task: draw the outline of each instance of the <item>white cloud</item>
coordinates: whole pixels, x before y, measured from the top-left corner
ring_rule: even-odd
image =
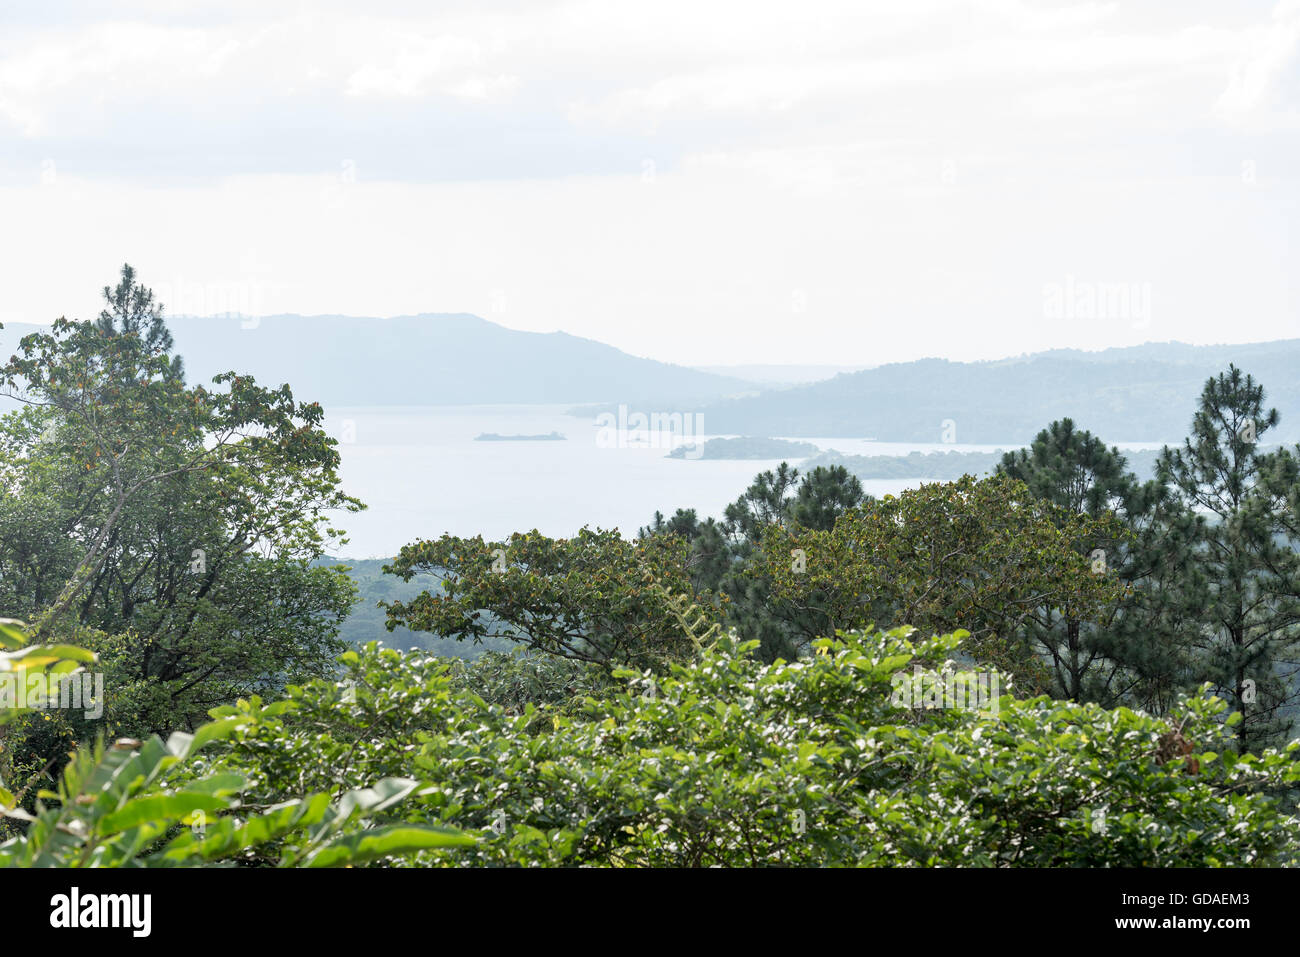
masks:
[[[202,107],[213,101],[241,101],[251,106],[249,122],[258,122],[258,107],[271,100],[311,95],[415,98],[432,95],[484,99],[510,94],[519,81],[511,72],[492,65],[494,54],[474,37],[439,31],[437,24],[413,24],[363,17],[320,18],[314,15],[293,16],[197,27],[130,22],[105,22],[70,31],[60,28],[32,31],[15,51],[0,57],[0,112],[27,138],[69,132],[68,116],[82,117],[91,109],[107,116],[135,105]]]
[[[61,107],[75,101],[92,104],[97,110],[111,110],[114,102],[130,96],[151,95],[174,84],[187,86],[219,76],[234,56],[239,44],[222,35],[193,29],[162,28],[140,23],[107,23],[34,45],[28,50],[0,59],[0,115],[10,118],[26,137],[38,137],[58,130],[56,115]]]
[[[901,0],[873,5],[846,0],[810,0],[801,4],[726,0],[703,7],[693,0],[666,0],[653,4],[583,0],[509,10],[473,6],[432,13],[407,9],[363,15],[315,9],[309,14],[240,9],[223,20],[216,8],[194,22],[126,19],[70,28],[55,24],[16,31],[0,58],[0,112],[30,137],[57,131],[61,115],[91,101],[110,113],[133,103],[170,104],[218,99],[248,103],[250,124],[268,99],[306,95],[414,99],[439,95],[491,101],[526,90],[538,97],[530,106],[590,122],[637,123],[670,113],[680,123],[696,112],[782,112],[829,100],[887,94],[905,103],[911,91],[943,86],[954,111],[968,109],[975,94],[1000,84],[1067,86],[1137,74],[1154,89],[1188,68],[1223,76],[1247,44],[1254,48],[1223,97],[1234,108],[1257,101],[1281,73],[1296,44],[1296,0],[1283,0],[1270,28],[1184,24],[1171,15],[1159,30],[1131,30],[1118,4],[1085,2],[1045,6],[1012,0]]]
[[[394,30],[371,56],[371,60],[348,76],[346,91],[348,95],[414,97],[438,93],[481,99],[497,94],[509,93],[517,83],[517,77],[502,74],[485,76],[477,72],[485,59],[479,43],[465,37],[451,36],[423,37],[404,34]]]
[[[1273,12],[1271,25],[1251,31],[1249,52],[1232,64],[1227,86],[1215,104],[1221,115],[1236,123],[1283,122],[1295,123],[1300,114],[1300,104],[1285,101],[1286,94],[1295,97],[1300,91],[1296,78],[1300,71],[1300,0],[1280,0]],[[1284,89],[1288,79],[1292,88]]]

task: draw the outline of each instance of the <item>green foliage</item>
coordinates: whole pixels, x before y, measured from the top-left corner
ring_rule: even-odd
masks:
[[[970,650],[978,659],[1012,673],[1028,687],[1046,691],[1047,678],[1029,638],[1027,624],[1056,608],[1075,618],[1089,619],[1120,599],[1121,589],[1112,574],[1098,574],[1084,556],[1096,542],[1113,539],[1119,532],[1109,520],[1066,513],[1030,495],[1023,484],[1003,478],[980,481],[968,477],[956,483],[930,484],[873,502],[842,517],[829,532],[769,527],[762,543],[766,570],[773,582],[773,609],[801,630],[805,640],[833,636],[837,630],[879,622],[911,622],[927,630],[968,629],[972,636]]]
[[[509,716],[532,713],[541,717],[546,710],[574,710],[588,697],[601,697],[615,685],[606,670],[583,662],[516,647],[510,652],[486,652],[471,662],[458,659],[448,665],[455,687],[478,696],[488,703],[499,707]]]
[[[75,672],[85,664],[95,662],[95,655],[88,650],[67,644],[31,644],[26,624],[15,619],[1,618],[0,623],[0,675],[10,675],[19,680],[35,675],[63,675]],[[7,703],[0,710],[0,725],[6,723],[26,709]]]
[[[296,401],[287,385],[269,389],[233,372],[217,375],[210,387],[186,385],[158,304],[127,265],[116,288],[105,288],[106,309],[95,322],[56,321],[51,329],[26,335],[0,371],[0,389],[22,402],[22,410],[0,417],[0,611],[29,618],[40,633],[65,634],[84,627],[110,635],[100,647],[106,668],[120,688],[117,722],[131,735],[193,727],[214,704],[328,671],[342,646],[335,634],[355,598],[346,577],[309,565],[338,534],[327,516],[362,507],[339,489],[337,444],[323,431],[321,406]]]
[[[638,866],[882,865],[887,866],[1241,866],[1294,863],[1297,825],[1268,793],[1296,781],[1296,748],[1244,757],[1232,754],[1221,701],[1196,695],[1179,703],[1177,721],[1051,699],[994,697],[983,710],[914,708],[897,697],[898,675],[948,670],[962,634],[918,640],[903,628],[820,640],[809,658],[765,664],[753,656],[754,645],[722,637],[692,662],[674,663],[667,674],[618,669],[615,686],[568,715],[548,705],[511,715],[460,684],[450,662],[371,647],[347,655],[345,680],[294,687],[287,707],[269,710],[248,702],[236,712],[248,722],[212,771],[248,770],[257,803],[275,802],[294,789],[337,792],[377,776],[410,776],[422,784],[400,813],[412,825],[455,827],[478,837],[474,846],[404,858],[409,863]]]
[[[94,652],[68,644],[32,644],[25,623],[14,619],[0,617],[0,807],[14,806],[22,795],[21,790],[17,797],[9,788],[18,776],[29,779],[33,769],[14,759],[16,738],[12,726],[34,712],[32,708],[48,702],[34,701],[28,696],[29,678],[49,679],[73,675],[85,665],[97,661]]]
[[[319,560],[320,564],[339,568],[355,584],[358,600],[338,629],[338,638],[348,647],[359,647],[385,633],[387,616],[380,603],[394,600],[409,601],[424,591],[436,592],[442,588],[442,578],[431,572],[421,572],[404,581],[394,575],[384,573],[383,569],[390,559],[349,559],[345,562],[327,558]],[[427,632],[413,632],[400,624],[388,629],[390,636],[383,641],[389,646],[403,650],[419,650],[445,657],[452,657],[473,660],[490,651],[508,653],[514,646],[510,640],[486,638],[480,643],[466,643]]]
[[[772,614],[772,579],[755,554],[768,526],[796,527],[829,530],[841,514],[867,501],[860,482],[841,466],[817,467],[798,481],[800,472],[783,462],[777,469],[760,472],[746,491],[725,509],[723,522],[699,521],[694,510],[680,510],[666,522],[658,511],[651,526],[638,532],[641,539],[665,535],[682,536],[690,545],[690,580],[699,595],[717,591],[728,600],[724,607],[725,621],[747,639],[758,640],[762,655],[768,660],[796,654],[799,643],[798,628]]]
[[[236,717],[203,726],[196,735],[174,733],[165,744],[156,735],[144,742],[122,738],[109,747],[81,748],[65,768],[57,792],[42,791],[35,815],[8,806],[2,812],[27,824],[26,832],[0,845],[0,866],[113,867],[191,866],[226,861],[310,867],[348,866],[429,849],[468,845],[473,840],[448,829],[404,824],[369,826],[384,811],[408,797],[418,787],[415,781],[387,778],[370,787],[349,791],[333,802],[327,793],[286,801],[265,809],[241,809],[240,795],[247,783],[239,774],[226,772],[190,779],[180,786],[169,786],[168,779],[205,744],[233,734],[241,722]]]
[[[224,860],[313,867],[352,865],[430,849],[469,845],[473,839],[448,829],[404,824],[375,826],[381,813],[408,797],[418,787],[415,781],[385,777],[372,787],[348,791],[332,803],[327,793],[292,799],[264,808],[242,806],[241,795],[248,782],[237,772],[196,773],[198,751],[212,742],[239,736],[251,713],[246,710],[203,725],[193,734],[173,733],[165,743],[156,735],[144,742],[123,738],[106,747],[102,740],[76,750],[60,775],[57,791],[40,789],[30,812],[0,778],[0,813],[9,825],[18,822],[19,833],[0,843],[0,866],[112,867],[197,865]],[[93,653],[70,645],[30,645],[25,626],[13,619],[0,619],[0,676],[66,675],[95,660]],[[5,700],[0,706],[0,730],[27,709]]]
[[[302,560],[249,556],[227,569],[188,613],[194,617],[179,629],[157,620],[161,610],[146,606],[136,615],[136,623],[125,634],[89,634],[84,642],[99,653],[110,694],[104,718],[112,728],[127,734],[164,733],[171,729],[193,729],[212,708],[252,694],[278,696],[287,682],[332,673],[337,655],[346,647],[337,634],[339,622],[356,599],[352,582],[338,569],[310,566]]]
[[[424,592],[409,601],[386,602],[388,624],[463,639],[503,638],[541,651],[612,668],[626,663],[646,668],[689,655],[693,649],[673,620],[665,593],[646,584],[650,579],[676,591],[689,590],[686,568],[687,544],[676,536],[657,536],[639,543],[626,542],[617,531],[583,529],[573,539],[550,539],[535,531],[513,535],[508,543],[488,543],[480,537],[465,539],[449,535],[404,546],[396,560],[385,569],[407,580],[418,571],[438,571],[446,576],[439,592]]]
[[[796,490],[799,471],[783,461],[776,470],[759,473],[749,488],[733,503],[725,507],[723,528],[734,541],[754,545],[762,536],[763,530],[772,525],[781,525],[789,521],[789,498]]]
[[[1126,458],[1114,447],[1108,448],[1088,431],[1077,429],[1072,419],[1065,418],[1040,431],[1029,448],[1006,453],[996,471],[1025,483],[1032,495],[1051,502],[1069,513],[1083,513],[1096,516],[1130,507],[1137,493],[1135,478],[1126,469]]]
[[[840,516],[862,504],[867,498],[859,480],[848,472],[843,466],[834,465],[828,467],[818,466],[806,474],[790,507],[791,520],[801,527],[828,532]]]
[[[1264,454],[1259,439],[1280,422],[1276,409],[1265,408],[1263,387],[1232,365],[1228,371],[1206,382],[1190,435],[1181,449],[1165,448],[1159,466],[1171,517],[1154,547],[1155,559],[1168,570],[1162,590],[1148,597],[1158,610],[1183,622],[1172,638],[1196,680],[1211,682],[1243,718],[1237,726],[1238,747],[1243,751],[1280,740],[1292,730],[1291,712],[1300,698],[1300,551],[1300,539],[1291,507],[1295,496],[1298,457],[1285,450]]]
[[[1134,547],[1158,493],[1152,485],[1141,486],[1129,468],[1127,458],[1066,417],[1038,433],[1030,447],[1004,454],[996,473],[1022,482],[1032,495],[1056,507],[1060,516],[1084,515],[1109,522],[1113,535],[1093,534],[1076,545],[1094,564],[1127,584],[1126,597],[1131,598],[1134,583],[1143,584],[1147,572],[1141,548]],[[1026,626],[1034,646],[1041,649],[1051,669],[1053,693],[1076,700],[1116,704],[1121,698],[1138,699],[1151,688],[1146,677],[1167,667],[1167,657],[1153,651],[1163,644],[1158,622],[1140,614],[1138,602],[1116,602],[1087,622],[1062,609],[1047,608]]]

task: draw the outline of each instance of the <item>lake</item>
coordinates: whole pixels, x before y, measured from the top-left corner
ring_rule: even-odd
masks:
[[[352,558],[392,557],[406,543],[447,533],[501,540],[512,532],[536,529],[551,537],[569,537],[583,526],[615,528],[630,536],[650,521],[656,508],[667,515],[679,508],[694,508],[702,515],[720,517],[724,506],[738,497],[760,471],[777,466],[781,460],[667,459],[675,437],[666,432],[616,430],[617,441],[591,417],[570,417],[562,406],[334,407],[326,413],[325,429],[340,442],[343,490],[367,503],[367,511],[338,518],[351,539],[337,553]],[[990,451],[1017,446],[894,443],[838,438],[802,439],[847,454],[904,455],[912,451]],[[554,431],[565,434],[567,441],[474,441],[479,434],[544,435]],[[921,480],[864,481],[866,492],[879,496],[919,485]]]

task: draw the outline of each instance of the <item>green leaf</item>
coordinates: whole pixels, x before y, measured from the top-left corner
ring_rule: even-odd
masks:
[[[157,795],[138,798],[130,801],[119,810],[101,818],[97,823],[99,831],[106,834],[119,832],[148,823],[180,820],[195,811],[223,811],[231,805],[229,799],[212,794],[185,791],[169,795]]]
[[[393,825],[340,836],[309,856],[306,862],[307,867],[334,867],[362,863],[380,858],[394,856],[432,849],[471,846],[477,842],[473,836],[449,829],[408,825]]]

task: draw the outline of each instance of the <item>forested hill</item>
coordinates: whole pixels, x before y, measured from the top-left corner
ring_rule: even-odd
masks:
[[[391,631],[387,630],[385,611],[377,604],[381,601],[409,601],[424,591],[438,592],[442,587],[440,578],[430,573],[415,574],[408,582],[381,570],[394,559],[350,559],[322,556],[311,564],[328,567],[341,566],[356,585],[357,599],[348,616],[340,625],[338,637],[349,646],[359,647],[372,640],[379,640],[389,647],[405,650],[417,648],[444,657],[476,659],[486,651],[509,651],[516,643],[504,639],[486,638],[482,643],[464,642],[423,632],[414,632],[399,624]]]
[[[712,403],[701,408],[709,433],[803,437],[851,436],[893,441],[980,443],[1027,443],[1046,422],[1068,416],[1107,442],[1143,441],[1178,442],[1187,432],[1191,412],[1206,380],[1234,363],[1268,388],[1267,402],[1282,412],[1281,426],[1268,437],[1273,441],[1292,442],[1300,439],[1300,339],[1242,345],[1200,346],[1166,343],[1092,353],[1063,350],[995,361],[966,363],[935,359],[891,364],[792,389]]]
[[[453,404],[708,401],[757,389],[741,380],[633,356],[613,347],[560,332],[543,334],[513,330],[469,314],[423,314],[382,319],[339,316],[169,317],[167,321],[191,382],[205,382],[218,372],[236,369],[263,384],[291,383],[295,394],[330,405],[430,405]],[[14,352],[20,337],[40,327],[13,322],[0,331],[0,355]]]

